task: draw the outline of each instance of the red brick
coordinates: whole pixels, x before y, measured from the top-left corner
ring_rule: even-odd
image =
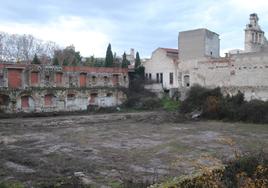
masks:
[[[21,99],[21,108],[29,108],[29,96],[22,96]]]
[[[62,83],[62,75],[64,74],[60,73],[56,73],[56,82],[57,86],[60,86]]]
[[[46,94],[44,98],[45,106],[52,106],[53,104],[53,100],[52,102],[53,96],[54,95],[48,94],[47,96]]]
[[[8,69],[8,87],[13,88],[18,88],[22,86],[22,70],[20,69]]]
[[[31,85],[34,86],[38,85],[39,81],[39,75],[38,77],[39,73],[37,72],[31,72]]]
[[[86,74],[82,73],[81,75],[80,73],[80,79],[79,77],[80,83],[80,87],[86,87]]]
[[[63,66],[63,70],[69,72],[84,72],[91,73],[89,72],[104,73],[128,73],[128,69],[127,68],[111,67],[113,68],[103,67],[95,67],[79,66]]]

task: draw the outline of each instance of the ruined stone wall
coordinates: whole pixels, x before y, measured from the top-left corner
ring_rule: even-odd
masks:
[[[122,104],[125,100],[126,96],[123,90],[128,87],[129,82],[127,69],[113,68],[74,67],[64,67],[37,65],[7,65],[0,64],[0,78],[2,78],[0,88],[0,111],[9,113],[24,112],[43,112],[66,111],[87,110],[88,108],[99,107],[110,107]]]
[[[254,53],[248,53],[233,55],[231,57],[211,60],[190,62],[183,62],[180,64],[182,77],[189,74],[190,80],[190,85],[198,84],[202,86],[212,88],[219,87],[223,88],[223,92],[230,94],[235,94],[239,91],[244,92],[246,100],[257,99],[268,100],[268,55],[263,52],[256,52]],[[184,67],[184,64],[189,65]]]

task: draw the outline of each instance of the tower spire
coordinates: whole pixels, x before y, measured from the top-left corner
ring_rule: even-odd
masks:
[[[246,25],[245,34],[245,51],[248,52],[253,52],[260,51],[262,47],[265,42],[264,32],[261,29],[258,23],[259,19],[257,14],[255,13],[250,14],[249,20],[251,22],[250,23]]]

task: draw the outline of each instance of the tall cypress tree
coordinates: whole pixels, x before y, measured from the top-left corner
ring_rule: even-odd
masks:
[[[41,64],[40,60],[38,59],[37,54],[35,54],[33,59],[32,64]]]
[[[64,58],[62,66],[63,65],[64,66],[68,66],[69,64],[69,62],[65,59]]]
[[[111,48],[111,44],[109,43],[106,53],[105,63],[105,67],[112,67],[113,65],[113,54]]]
[[[122,68],[128,68],[128,65],[130,65],[130,63],[127,59],[126,57],[126,53],[124,51],[122,63]]]
[[[54,66],[58,66],[59,64],[58,58],[56,57],[54,57],[53,60],[53,64]]]
[[[141,64],[140,55],[139,57],[139,52],[136,52],[135,65],[135,69],[139,67]]]

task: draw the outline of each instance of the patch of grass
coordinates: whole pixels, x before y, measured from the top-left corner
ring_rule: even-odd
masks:
[[[18,182],[0,182],[0,188],[25,188],[25,187],[22,183]]]
[[[185,152],[189,150],[190,148],[188,146],[184,145],[181,143],[180,143],[173,141],[175,142],[171,142],[166,145],[169,146],[170,146],[174,152]]]
[[[178,110],[180,105],[179,101],[172,100],[171,98],[167,97],[163,97],[161,100],[161,104],[164,110],[170,111],[174,111]]]
[[[121,188],[122,187],[122,183],[118,181],[114,180],[110,182],[109,185],[110,186],[113,188]]]

